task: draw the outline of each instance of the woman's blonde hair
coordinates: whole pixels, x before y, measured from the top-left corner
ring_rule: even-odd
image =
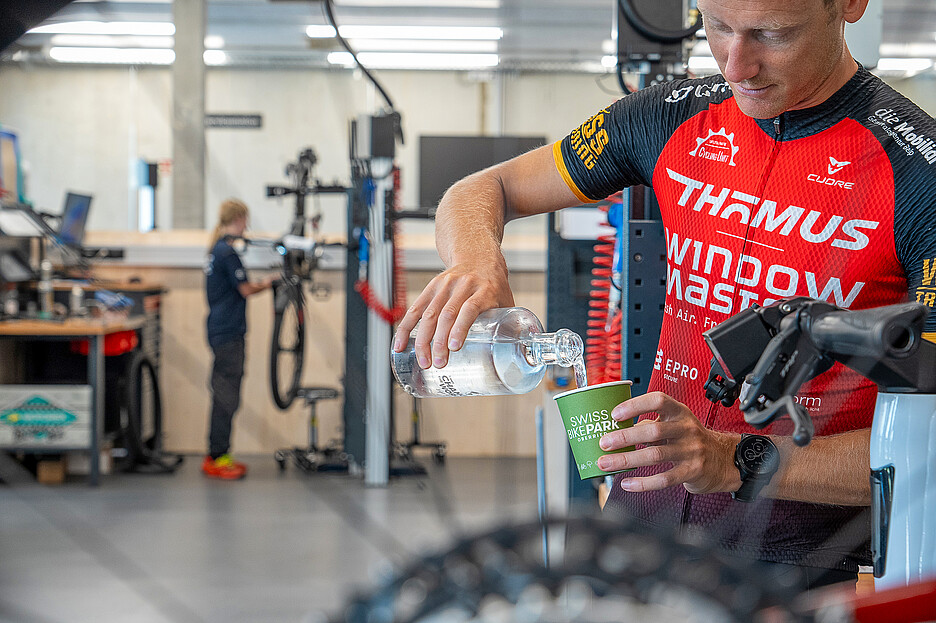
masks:
[[[213,232],[210,244],[209,249],[213,249],[222,236],[223,229],[240,218],[248,216],[248,208],[244,202],[235,198],[228,198],[221,203],[219,209],[218,222]]]

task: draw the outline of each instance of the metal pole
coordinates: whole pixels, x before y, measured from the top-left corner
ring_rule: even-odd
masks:
[[[368,333],[366,425],[365,440],[365,485],[370,486],[386,486],[389,478],[391,383],[389,360],[391,337],[391,326],[370,308],[367,323]],[[372,293],[378,302],[388,308],[392,307],[392,243],[386,235],[385,226],[385,214],[389,208],[386,199],[393,187],[392,158],[374,158],[371,162],[371,171],[375,184],[374,201],[369,213],[370,253],[368,280]]]

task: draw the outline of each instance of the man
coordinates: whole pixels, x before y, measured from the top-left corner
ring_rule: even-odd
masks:
[[[733,461],[743,433],[753,433],[739,411],[707,403],[702,388],[710,358],[700,333],[747,307],[802,294],[852,308],[874,307],[913,298],[931,305],[936,276],[936,234],[932,222],[936,173],[936,122],[861,67],[851,58],[844,41],[844,25],[859,20],[869,0],[699,0],[707,37],[722,75],[655,86],[627,97],[595,115],[561,141],[473,175],[450,188],[437,211],[437,246],[448,269],[431,281],[402,320],[393,345],[397,350],[420,319],[416,342],[419,365],[444,367],[450,350],[460,349],[470,324],[483,309],[513,305],[500,245],[505,220],[601,199],[623,187],[641,183],[652,185],[661,205],[668,257],[667,304],[650,392],[617,406],[615,419],[642,418],[637,426],[605,435],[600,442],[607,451],[640,444],[634,452],[603,457],[598,465],[608,471],[637,468],[617,477],[608,504],[655,523],[696,527],[717,538],[728,550],[774,563],[780,574],[791,564],[804,568],[810,586],[855,579],[858,564],[868,564],[869,442],[875,387],[840,365],[805,386],[797,399],[809,409],[818,433],[809,447],[793,446],[788,419],[764,429],[780,455],[779,469],[756,496]],[[932,339],[936,317],[926,327]]]

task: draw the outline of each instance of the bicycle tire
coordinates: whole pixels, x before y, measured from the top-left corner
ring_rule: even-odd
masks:
[[[757,569],[760,563],[729,558],[705,543],[653,528],[629,518],[580,517],[547,521],[548,528],[565,534],[565,556],[548,566],[543,564],[543,526],[539,521],[509,526],[462,540],[443,553],[427,555],[376,586],[352,597],[329,623],[413,623],[445,621],[524,621],[598,623],[623,620],[659,623],[678,621],[733,623],[761,621],[807,622],[813,617],[793,611],[791,604],[801,592],[801,576],[793,573],[783,583],[765,578]]]
[[[272,397],[278,408],[282,410],[288,409],[297,396],[302,374],[304,359],[305,313],[300,283],[291,283],[274,287],[274,319],[270,359],[270,380]]]
[[[123,408],[121,437],[128,453],[126,471],[157,473],[172,473],[183,461],[182,455],[164,453],[161,448],[162,414],[162,403],[157,370],[152,360],[139,350],[134,352],[129,364],[123,389]],[[151,389],[148,396],[151,402],[152,434],[148,439],[143,437],[144,422],[143,405],[143,381],[146,376],[149,380]]]

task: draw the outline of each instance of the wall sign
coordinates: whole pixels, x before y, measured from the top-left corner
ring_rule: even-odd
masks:
[[[262,126],[262,115],[258,114],[205,114],[205,128],[260,129]]]

